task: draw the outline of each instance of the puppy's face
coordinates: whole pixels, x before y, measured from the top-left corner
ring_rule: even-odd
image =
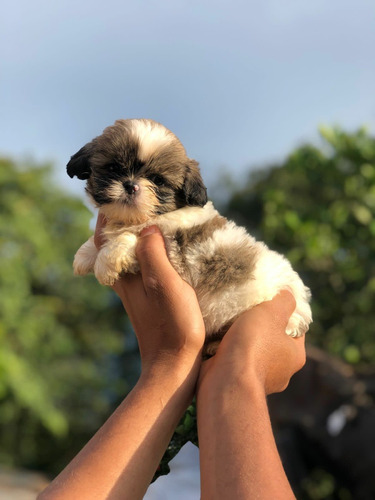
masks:
[[[175,135],[160,124],[151,120],[119,120],[104,130],[103,134],[84,146],[72,157],[67,166],[68,174],[87,181],[86,190],[93,202],[109,218],[119,220],[128,225],[140,224],[157,215],[188,206],[203,206],[207,201],[206,189],[201,178],[197,162],[188,158],[183,146]]]

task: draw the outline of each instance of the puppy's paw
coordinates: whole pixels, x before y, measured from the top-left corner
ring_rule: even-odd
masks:
[[[120,275],[118,273],[112,272],[107,270],[103,272],[96,269],[95,270],[95,275],[98,281],[101,285],[108,286],[113,286],[116,281],[118,280]]]
[[[294,312],[291,316],[288,323],[286,330],[286,334],[294,338],[303,336],[307,331],[308,329],[308,324],[304,318],[297,312]]]
[[[294,338],[302,336],[304,333],[297,329],[287,328],[286,330],[286,334],[291,337]]]
[[[91,272],[93,272],[95,263],[98,253],[98,251],[94,243],[94,238],[92,235],[89,240],[82,245],[77,252],[74,258],[73,267],[75,275],[85,275]]]
[[[120,274],[113,265],[106,252],[102,251],[105,249],[102,249],[97,258],[95,263],[94,270],[95,275],[100,284],[107,286],[112,286],[118,279]]]
[[[100,283],[104,285],[113,285],[118,280],[121,273],[135,273],[139,270],[139,266],[135,256],[135,247],[136,239],[135,235],[131,234],[125,237],[114,240],[105,245],[100,251],[96,260],[94,269],[95,275]]]

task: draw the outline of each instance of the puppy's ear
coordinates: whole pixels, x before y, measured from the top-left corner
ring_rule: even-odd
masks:
[[[72,178],[75,176],[82,180],[85,180],[89,178],[91,174],[90,157],[91,156],[90,151],[91,149],[89,143],[83,147],[75,154],[71,158],[67,165],[67,171],[68,175]]]
[[[187,167],[186,175],[183,190],[187,204],[191,206],[203,206],[208,202],[207,194],[207,190],[204,184],[198,167],[198,163],[194,160],[189,160]]]

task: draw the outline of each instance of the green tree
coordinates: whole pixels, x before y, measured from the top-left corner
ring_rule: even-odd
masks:
[[[60,191],[53,182],[50,167],[31,165],[21,166],[4,157],[0,162],[0,293],[0,461],[4,463],[44,469],[54,472],[58,471],[92,434],[108,414],[112,404],[129,389],[123,380],[118,359],[124,352],[124,314],[111,291],[98,285],[94,277],[74,278],[72,271],[72,260],[75,252],[89,235],[90,214],[79,199]]]
[[[307,144],[293,151],[284,162],[267,169],[253,173],[244,187],[235,189],[230,195],[225,207],[227,214],[246,226],[272,248],[286,254],[312,291],[313,322],[308,337],[309,341],[342,358],[349,362],[366,364],[375,362],[375,217],[375,140],[364,128],[350,134],[338,128],[321,128],[321,146]]]

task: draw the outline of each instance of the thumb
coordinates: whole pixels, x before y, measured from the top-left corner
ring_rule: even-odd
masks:
[[[286,328],[290,318],[296,307],[296,301],[292,293],[289,290],[285,289],[279,292],[272,300],[270,303],[273,310],[273,316],[279,319],[280,323]]]
[[[162,234],[157,226],[149,226],[141,231],[136,248],[136,255],[139,262],[143,282],[146,289],[150,287],[153,288],[158,284],[160,285],[164,280],[166,275],[173,269],[169,261],[166,251],[164,239]]]

